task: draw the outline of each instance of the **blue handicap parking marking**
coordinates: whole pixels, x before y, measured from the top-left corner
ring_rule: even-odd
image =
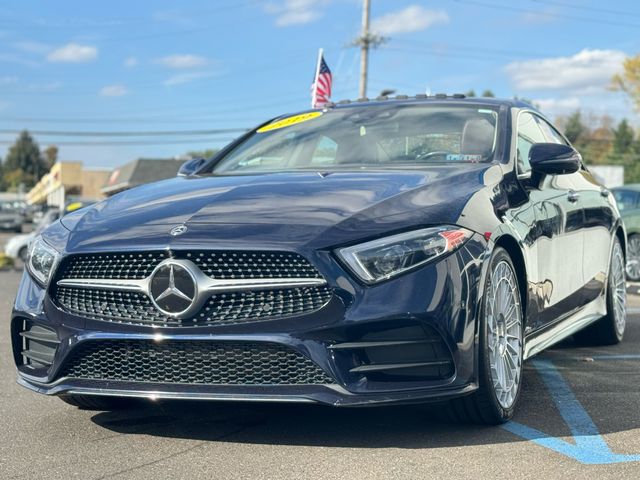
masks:
[[[509,422],[501,427],[514,434],[531,441],[539,445],[576,460],[584,464],[607,464],[640,461],[640,455],[625,455],[612,452],[589,415],[577,399],[570,387],[550,359],[535,359],[531,361],[542,379],[563,419],[569,427],[575,443],[568,442],[517,422]],[[615,356],[618,357],[632,357],[640,359],[639,355],[631,356]],[[606,359],[602,355],[600,359]]]

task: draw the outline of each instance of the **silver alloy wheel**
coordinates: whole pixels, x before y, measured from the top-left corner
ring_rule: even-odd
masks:
[[[627,251],[627,255],[628,259],[626,267],[626,271],[628,276],[631,281],[640,281],[640,235],[631,235],[628,240]]]
[[[490,368],[494,391],[499,404],[506,409],[511,408],[516,400],[521,378],[522,362],[522,313],[519,301],[517,280],[514,272],[509,263],[501,260],[495,267],[491,275],[486,304],[487,345],[488,343]]]
[[[624,263],[624,257],[620,243],[616,241],[612,254],[611,270],[609,278],[609,288],[611,289],[612,297],[613,313],[616,331],[620,337],[623,335],[626,324],[626,285]]]

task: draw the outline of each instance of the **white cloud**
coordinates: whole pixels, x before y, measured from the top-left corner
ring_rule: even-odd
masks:
[[[505,68],[505,72],[510,76],[515,88],[519,91],[545,90],[582,89],[604,89],[610,84],[612,76],[621,71],[625,56],[623,52],[615,50],[595,50],[585,49],[574,55],[567,57],[554,57],[514,62],[509,64]]]
[[[124,66],[131,68],[137,66],[139,62],[137,58],[132,56],[127,58],[126,58],[124,62]]]
[[[157,59],[155,63],[162,65],[168,68],[177,69],[187,69],[201,67],[208,65],[210,63],[208,59],[202,56],[191,54],[178,54],[162,57],[164,58]]]
[[[116,84],[112,85],[109,85],[102,88],[99,93],[102,96],[113,97],[117,97],[125,95],[128,93],[128,89],[124,85],[120,84]]]
[[[546,113],[558,115],[557,114],[565,112],[571,112],[581,108],[581,100],[576,97],[568,97],[566,98],[542,98],[533,100],[533,103],[538,106],[540,110]]]
[[[47,60],[51,62],[76,63],[81,63],[94,60],[98,55],[98,49],[94,46],[75,44],[77,43],[70,43],[53,50],[47,56]]]
[[[276,15],[276,26],[283,27],[294,25],[300,25],[310,23],[321,18],[324,14],[324,7],[330,3],[330,0],[286,0],[279,4],[270,3],[265,6],[266,12]]]
[[[384,35],[391,35],[401,33],[406,33],[424,30],[436,24],[448,23],[450,19],[446,11],[440,10],[426,9],[419,5],[411,5],[401,10],[386,14],[373,20],[371,31]]]
[[[217,72],[193,72],[191,73],[185,73],[173,75],[163,82],[165,86],[174,86],[192,82],[200,79],[209,78],[217,76]]]

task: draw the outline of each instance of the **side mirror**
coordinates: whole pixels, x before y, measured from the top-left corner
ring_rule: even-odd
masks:
[[[529,160],[531,167],[533,173],[539,176],[550,175],[558,175],[575,173],[580,169],[582,160],[580,154],[574,149],[566,145],[551,143],[539,143],[532,146],[529,153]]]
[[[205,163],[207,159],[201,158],[195,158],[187,161],[181,166],[176,176],[189,176],[197,172]]]

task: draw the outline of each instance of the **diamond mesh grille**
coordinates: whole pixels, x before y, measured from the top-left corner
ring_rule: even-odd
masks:
[[[58,376],[82,379],[189,384],[279,385],[288,384],[324,384],[335,383],[325,372],[308,358],[286,347],[273,344],[249,343],[216,343],[205,341],[173,341],[154,342],[143,340],[124,340],[120,341],[89,341],[77,347],[70,355]]]
[[[131,252],[127,253],[108,253],[77,255],[69,258],[58,279],[76,278],[81,279],[144,279],[152,273],[157,264],[168,257],[167,252]]]
[[[326,286],[233,292],[213,295],[192,318],[180,320],[166,316],[156,309],[151,300],[143,293],[91,288],[61,287],[55,289],[54,295],[59,305],[71,313],[93,319],[132,324],[162,326],[202,326],[236,324],[304,314],[320,309],[331,300],[331,290]],[[317,269],[301,255],[293,252],[251,251],[198,251],[173,251],[174,258],[190,260],[207,275],[217,279],[323,278]],[[166,251],[81,254],[70,257],[63,262],[57,279],[143,279],[149,277],[160,262],[170,257]]]
[[[218,294],[211,297],[198,314],[189,319],[178,319],[167,317],[157,310],[148,297],[142,293],[68,287],[57,287],[57,301],[70,313],[93,319],[112,321],[111,322],[172,327],[226,325],[268,320],[278,318],[309,313],[321,308],[331,299],[331,290],[325,286]]]

